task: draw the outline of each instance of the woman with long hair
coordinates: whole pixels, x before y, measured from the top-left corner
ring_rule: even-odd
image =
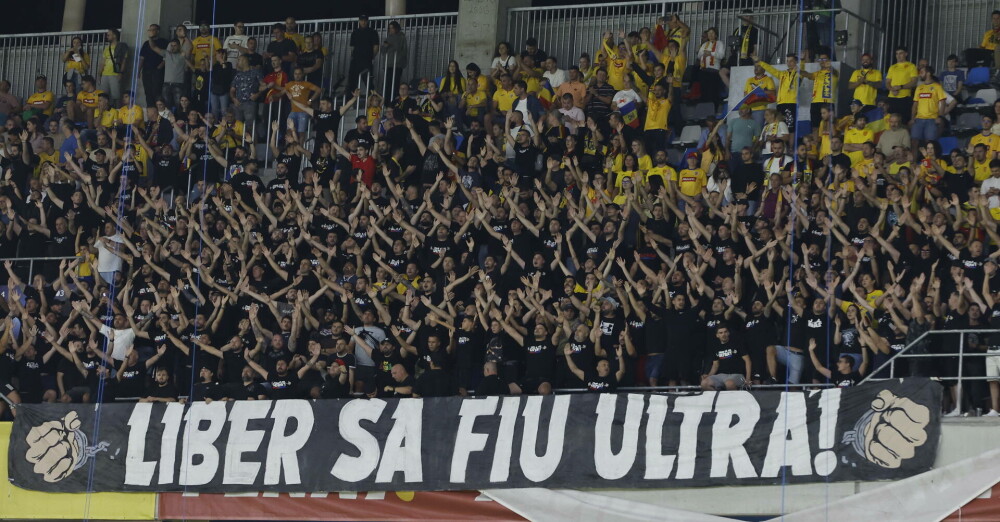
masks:
[[[505,73],[513,75],[518,68],[518,59],[512,54],[510,44],[504,41],[497,44],[496,50],[491,65],[491,77],[495,80],[499,80],[500,76]]]
[[[63,81],[72,81],[77,88],[79,88],[82,77],[88,73],[91,61],[89,54],[84,50],[82,38],[77,35],[72,38],[70,48],[64,51],[62,58],[64,65]]]

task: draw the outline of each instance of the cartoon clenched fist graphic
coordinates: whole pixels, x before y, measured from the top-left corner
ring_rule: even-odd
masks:
[[[883,390],[872,400],[870,412],[860,419],[856,427],[855,438],[855,449],[869,461],[885,468],[898,468],[903,461],[914,456],[916,448],[924,444],[927,439],[926,427],[930,420],[930,410],[925,406],[918,404],[907,398],[897,396],[887,390]]]
[[[27,461],[34,464],[34,472],[43,476],[46,482],[57,482],[65,478],[77,467],[77,463],[82,460],[85,447],[85,439],[81,440],[79,436],[80,421],[75,411],[70,411],[60,420],[49,421],[32,428],[29,432],[26,440],[28,447],[25,457]]]

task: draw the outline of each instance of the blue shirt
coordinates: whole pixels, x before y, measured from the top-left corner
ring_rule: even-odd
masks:
[[[59,152],[59,163],[65,163],[65,154],[67,153],[74,154],[78,146],[77,139],[75,136],[71,135],[65,139],[60,147]]]
[[[954,96],[958,90],[958,83],[965,83],[965,74],[963,70],[948,71],[946,70],[941,72],[940,77],[941,84],[945,92]]]

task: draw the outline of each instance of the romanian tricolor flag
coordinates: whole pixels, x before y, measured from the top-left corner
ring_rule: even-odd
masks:
[[[538,99],[545,110],[549,110],[552,106],[557,96],[547,80],[543,80],[538,95]]]
[[[758,86],[747,94],[737,103],[731,108],[730,112],[738,111],[743,105],[749,105],[762,102],[767,103],[775,101],[769,97],[764,89]]]
[[[619,108],[619,111],[625,124],[634,128],[638,128],[641,122],[639,116],[638,108],[634,102],[630,101]]]

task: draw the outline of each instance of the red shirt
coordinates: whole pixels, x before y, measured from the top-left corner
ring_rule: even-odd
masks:
[[[264,84],[273,83],[277,86],[283,86],[288,83],[289,79],[288,75],[282,71],[276,72],[272,72],[263,77]],[[265,102],[270,103],[277,98],[274,97],[277,93],[275,89],[270,89],[267,94]]]
[[[361,181],[370,189],[374,181],[375,175],[376,164],[373,156],[369,155],[363,159],[352,153],[351,158],[352,170],[356,173],[361,169]]]

